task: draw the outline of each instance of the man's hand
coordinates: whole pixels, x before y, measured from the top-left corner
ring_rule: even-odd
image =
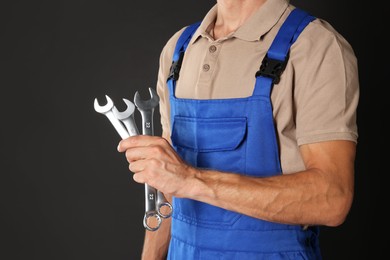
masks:
[[[155,136],[138,135],[121,141],[118,146],[118,152],[125,152],[126,158],[130,165],[129,166],[130,171],[134,173],[133,178],[137,183],[146,183],[154,187],[164,193],[176,196],[177,197],[183,197],[189,190],[191,186],[191,180],[194,179],[196,173],[196,169],[186,164],[174,150],[167,140],[163,138]]]

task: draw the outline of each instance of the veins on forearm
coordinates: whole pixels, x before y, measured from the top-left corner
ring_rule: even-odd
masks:
[[[265,220],[290,224],[307,224],[313,222],[320,217],[321,212],[313,210],[319,205],[325,205],[329,204],[327,195],[323,188],[319,184],[318,176],[314,177],[312,173],[297,173],[296,176],[278,176],[263,178],[244,176],[236,174],[224,173],[209,171],[200,171],[198,178],[199,181],[196,190],[193,194],[193,198],[210,204]]]

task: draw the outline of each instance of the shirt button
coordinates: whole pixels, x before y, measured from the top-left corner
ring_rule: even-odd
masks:
[[[209,52],[212,53],[213,53],[217,50],[216,46],[213,45],[209,47]]]
[[[210,67],[210,65],[208,64],[204,64],[203,67],[204,72],[205,71],[209,71]]]

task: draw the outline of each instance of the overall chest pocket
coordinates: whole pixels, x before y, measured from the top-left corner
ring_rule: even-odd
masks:
[[[176,150],[186,162],[195,167],[222,171],[232,173],[245,173],[246,158],[246,144],[245,139],[247,132],[247,120],[245,117],[225,118],[196,118],[175,116],[174,121],[171,139]],[[207,204],[201,202],[188,199],[174,199],[174,217],[199,225],[231,225],[239,218],[240,214]]]

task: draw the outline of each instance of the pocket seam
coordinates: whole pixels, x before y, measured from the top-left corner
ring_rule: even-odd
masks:
[[[236,149],[242,142],[245,138],[245,134],[247,130],[247,117],[239,117],[217,118],[195,118],[189,117],[175,116],[173,125],[172,130],[171,140],[176,139],[175,146],[186,149],[196,152],[210,152],[227,151],[231,151]],[[220,146],[212,148],[197,148],[193,146],[183,144],[178,138],[174,138],[176,131],[175,124],[180,121],[185,122],[192,122],[190,123],[199,122],[209,124],[214,124],[223,123],[227,124],[230,123],[238,125],[240,132],[234,137],[238,140],[233,140],[234,142],[225,147]]]

